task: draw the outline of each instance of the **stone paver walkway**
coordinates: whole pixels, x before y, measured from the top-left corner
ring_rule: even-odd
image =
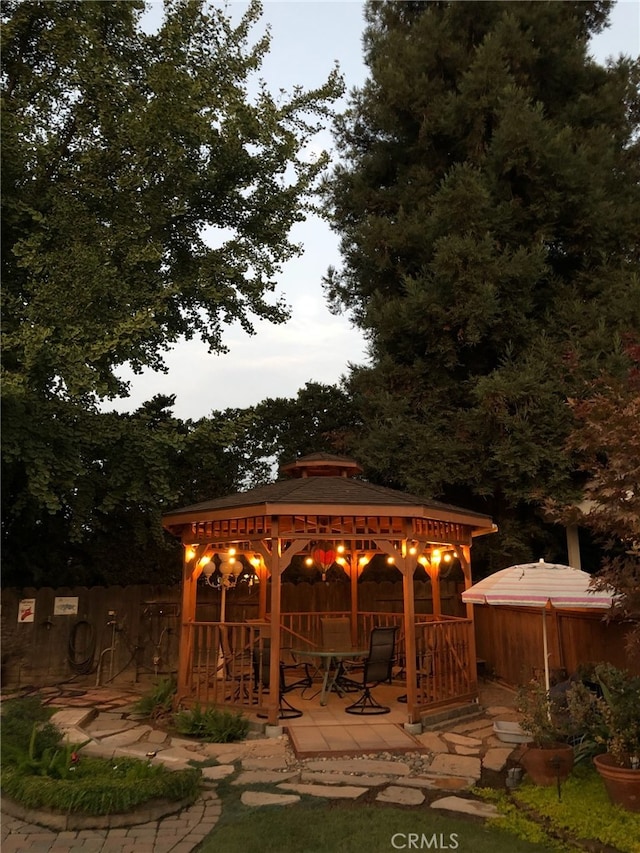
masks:
[[[236,774],[231,783],[245,788],[258,783],[272,785],[272,791],[243,790],[240,801],[248,807],[296,805],[302,794],[327,798],[357,800],[374,789],[377,802],[423,807],[430,791],[431,807],[488,817],[496,813],[494,806],[465,797],[463,792],[476,784],[484,770],[503,772],[509,759],[517,758],[517,751],[497,739],[493,730],[493,719],[515,719],[513,707],[497,705],[485,708],[483,713],[473,718],[442,724],[439,729],[416,735],[417,751],[405,754],[376,753],[347,758],[297,759],[286,734],[271,738],[259,737],[234,744],[204,744],[185,738],[171,737],[130,715],[131,695],[113,695],[107,700],[102,689],[89,708],[87,701],[66,703],[52,719],[73,743],[91,739],[82,752],[114,758],[131,754],[176,769],[189,766],[191,760],[204,761],[215,759],[217,765],[203,768],[204,792],[195,805],[161,819],[150,819],[141,810],[137,825],[96,830],[54,831],[8,814],[3,808],[1,834],[2,853],[181,853],[190,853],[214,827],[221,814],[221,804],[214,788],[219,779]],[[434,792],[463,794],[433,800]]]

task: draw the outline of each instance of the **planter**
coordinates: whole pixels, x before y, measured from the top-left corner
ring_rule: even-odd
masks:
[[[640,812],[640,769],[635,769],[617,766],[609,753],[594,756],[593,761],[604,782],[609,797],[612,803],[618,805],[629,811]]]
[[[534,747],[526,748],[521,758],[520,762],[533,782],[540,786],[550,786],[560,782],[564,782],[573,768],[574,758],[573,747],[563,744],[556,744],[549,747],[542,748]]]

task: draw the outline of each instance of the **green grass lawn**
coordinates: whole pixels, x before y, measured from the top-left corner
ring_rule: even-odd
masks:
[[[550,849],[548,845],[524,841],[502,831],[477,822],[447,817],[427,808],[404,809],[366,804],[348,805],[318,801],[290,806],[247,809],[230,820],[222,820],[201,846],[201,853],[310,853],[386,853],[396,850],[456,850],[469,853],[524,853]]]
[[[569,851],[577,848],[567,841],[580,840],[577,849],[628,853],[640,853],[640,816],[610,805],[600,777],[591,766],[579,766],[563,786],[560,801],[555,787],[542,788],[527,784],[516,790],[512,799],[504,790],[476,789],[476,795],[496,803],[503,814],[502,818],[486,823],[473,818],[457,817],[423,806],[400,808],[372,802],[332,801],[307,797],[292,806],[245,807],[240,801],[242,789],[225,780],[217,786],[223,805],[221,820],[199,848],[199,853],[391,853],[396,850],[456,850],[471,853],[523,853],[527,851]],[[530,818],[533,813],[551,829],[552,836],[546,834],[539,823]],[[250,786],[255,790],[276,790],[271,786]]]

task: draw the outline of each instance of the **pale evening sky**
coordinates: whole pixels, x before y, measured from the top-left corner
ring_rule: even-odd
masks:
[[[224,340],[230,351],[225,354],[211,354],[200,341],[179,342],[166,356],[168,374],[146,372],[139,377],[123,370],[120,375],[131,380],[131,397],[104,405],[104,409],[132,410],[156,394],[176,394],[175,414],[179,417],[196,419],[229,407],[248,407],[268,397],[292,397],[309,381],[335,385],[347,371],[349,363],[363,364],[367,361],[365,344],[359,331],[351,328],[347,318],[331,316],[325,304],[320,281],[329,265],[340,266],[339,239],[324,222],[314,217],[296,226],[291,237],[303,245],[303,254],[286,265],[278,280],[277,295],[283,295],[293,312],[287,325],[256,324],[256,335],[249,337],[237,326],[228,327]],[[348,90],[363,84],[367,72],[362,60],[363,3],[326,0],[265,0],[263,22],[271,25],[272,43],[260,74],[274,92],[281,88],[290,91],[296,83],[308,90],[324,83],[337,60]],[[599,62],[622,53],[636,57],[640,54],[640,0],[620,0],[613,9],[610,27],[592,43],[592,52]],[[245,3],[232,2],[227,5],[234,17],[247,7]],[[328,127],[318,146],[331,149],[331,138]],[[162,3],[154,3],[150,15],[160,17]],[[256,38],[262,33],[262,25],[253,30]]]

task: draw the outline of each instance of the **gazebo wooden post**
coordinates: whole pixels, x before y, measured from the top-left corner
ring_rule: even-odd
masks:
[[[358,552],[352,548],[350,556],[350,572],[351,602],[351,640],[354,647],[358,647],[358,632],[359,628],[358,621]]]
[[[440,562],[436,561],[435,565],[431,558],[427,570],[431,581],[432,599],[432,609],[434,617],[438,620],[441,615],[440,575]]]
[[[197,595],[197,582],[202,572],[202,567],[198,564],[207,546],[201,545],[194,549],[194,555],[188,560],[188,546],[184,546],[181,618],[181,626],[179,652],[176,703],[189,694],[189,686],[191,682],[191,670],[193,666],[193,623],[195,622]]]
[[[259,578],[259,592],[258,615],[260,620],[266,621],[267,607],[267,591],[268,571],[263,558],[257,570]]]
[[[414,576],[417,565],[417,559],[408,554],[402,561],[405,641],[405,665],[406,679],[408,723],[414,723],[419,722],[417,688],[417,677],[416,656],[417,652],[416,641],[415,615]]]
[[[471,671],[470,672],[470,685],[473,691],[477,692],[477,657],[474,614],[474,605],[470,603],[465,604],[467,618],[471,620],[471,624],[469,634],[469,655]],[[473,584],[472,580],[471,565],[471,548],[467,545],[457,545],[456,548],[460,561],[464,576],[465,590],[470,588]]]
[[[272,541],[272,546],[270,558],[271,590],[271,624],[269,681],[270,687],[267,704],[267,713],[268,723],[273,726],[277,725],[279,712],[280,657],[281,590],[281,539],[274,537]]]

